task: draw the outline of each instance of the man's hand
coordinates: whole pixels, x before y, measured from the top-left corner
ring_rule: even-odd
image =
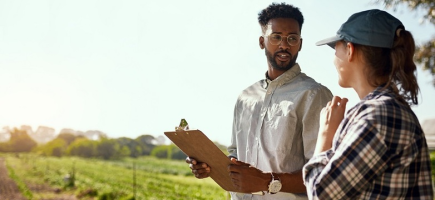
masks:
[[[232,157],[231,160],[234,164],[230,164],[228,167],[228,171],[232,182],[235,187],[238,191],[238,192],[249,193],[261,191],[266,191],[269,183],[271,179],[271,174],[266,174],[259,170],[253,167],[246,163],[239,161]]]
[[[322,152],[331,148],[332,146],[332,141],[336,131],[339,125],[343,119],[346,107],[348,100],[347,98],[341,98],[335,95],[332,100],[332,101],[328,102],[326,106],[322,110],[320,116],[320,124],[318,138],[315,151],[315,154]]]
[[[194,159],[190,157],[187,157],[186,159],[186,163],[188,163],[190,168],[192,172],[195,176],[196,178],[200,179],[209,177],[211,170],[211,168],[206,164],[208,163],[202,163],[198,162]]]

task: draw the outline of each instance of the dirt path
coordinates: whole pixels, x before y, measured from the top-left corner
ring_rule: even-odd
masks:
[[[14,180],[9,177],[8,172],[4,158],[0,157],[0,200],[28,200],[21,193],[18,188]],[[50,186],[46,184],[42,185],[38,185],[26,183],[27,188],[33,193],[33,200],[77,200],[76,195],[63,193],[60,189],[54,189],[50,187]]]
[[[8,175],[8,171],[5,164],[4,158],[0,157],[0,199],[3,200],[28,200],[24,197],[23,197],[16,184]]]

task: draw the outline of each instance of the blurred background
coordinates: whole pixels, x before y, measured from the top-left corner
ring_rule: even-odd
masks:
[[[200,129],[211,139],[225,145],[230,143],[231,130],[234,104],[239,93],[248,86],[264,77],[267,67],[264,51],[259,48],[258,39],[261,33],[257,20],[258,12],[269,5],[272,1],[253,0],[228,1],[192,0],[188,1],[92,0],[63,1],[43,0],[26,0],[12,1],[0,0],[0,127],[4,127],[0,135],[15,127],[22,127],[38,134],[49,133],[55,135],[63,131],[92,134],[104,134],[111,138],[124,137],[134,138],[145,133],[156,137],[162,136],[164,131],[172,131],[179,123],[181,118],[185,118],[192,129]],[[434,25],[430,20],[422,21],[428,9],[411,10],[406,3],[394,7],[386,8],[383,1],[355,1],[337,0],[323,1],[286,1],[300,8],[305,18],[302,32],[303,46],[298,58],[302,71],[327,87],[336,95],[349,98],[348,109],[360,101],[354,90],[340,88],[337,83],[337,75],[333,64],[334,50],[326,46],[317,47],[314,42],[334,35],[342,23],[353,13],[373,8],[384,9],[400,19],[408,30],[412,32],[418,45],[423,45],[434,37]],[[423,71],[424,64],[420,64],[417,73],[421,91],[420,105],[412,107],[421,122],[435,117],[435,89],[432,76],[428,70]]]

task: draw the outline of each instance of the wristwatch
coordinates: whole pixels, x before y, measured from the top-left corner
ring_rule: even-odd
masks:
[[[282,187],[282,186],[281,182],[279,178],[277,179],[275,179],[274,175],[273,177],[273,173],[271,173],[272,179],[270,183],[268,188],[268,192],[271,194],[274,194],[280,191]]]

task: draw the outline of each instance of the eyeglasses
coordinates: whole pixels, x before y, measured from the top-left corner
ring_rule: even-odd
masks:
[[[296,34],[291,34],[287,36],[286,36],[288,44],[291,46],[295,46],[298,45],[301,39],[301,36]],[[269,43],[273,45],[277,45],[281,44],[282,40],[284,36],[282,36],[279,34],[269,34],[268,37]]]

